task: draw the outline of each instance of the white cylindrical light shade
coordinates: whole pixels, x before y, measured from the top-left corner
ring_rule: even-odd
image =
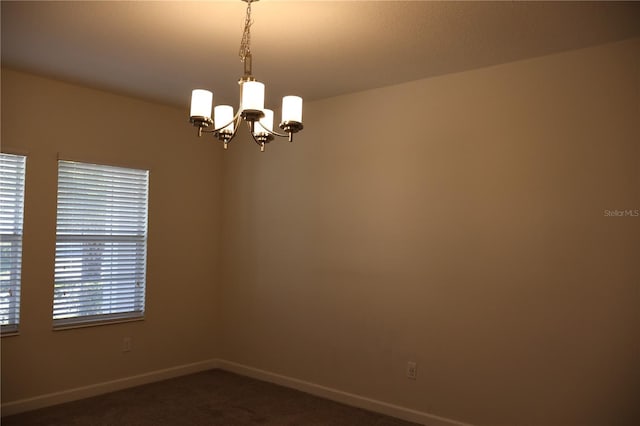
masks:
[[[272,110],[268,109],[263,109],[264,115],[259,121],[260,126],[256,126],[255,131],[256,134],[263,133],[268,133],[263,131],[263,127],[270,131],[273,131],[273,122],[274,114]]]
[[[190,116],[193,117],[200,116],[204,117],[211,118],[211,113],[213,101],[213,94],[211,91],[200,89],[196,89],[192,91],[191,103]]]
[[[259,82],[253,81],[245,81],[242,86],[242,101],[241,99],[242,110],[264,110],[264,99],[265,89],[264,84]]]
[[[282,104],[282,122],[292,121],[302,123],[302,98],[297,96],[284,96]]]
[[[233,116],[233,107],[228,105],[219,105],[214,108],[214,121],[216,128],[223,126],[228,123],[230,123],[221,130],[226,131],[233,133],[234,129]]]

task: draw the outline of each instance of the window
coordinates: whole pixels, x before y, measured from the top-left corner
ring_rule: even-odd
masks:
[[[17,332],[19,321],[22,245],[26,156],[1,153],[0,158],[0,321],[2,333]]]
[[[54,328],[140,318],[144,315],[145,290],[148,193],[149,171],[66,161],[58,162],[58,190],[54,298],[53,314]]]

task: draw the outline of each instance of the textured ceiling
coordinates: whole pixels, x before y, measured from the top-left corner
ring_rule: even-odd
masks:
[[[252,50],[254,59],[254,75],[267,86],[267,107],[276,107],[282,95],[297,94],[311,100],[433,76],[456,72],[639,36],[640,32],[640,2],[468,2],[376,1],[287,1],[263,0],[253,4]],[[243,71],[237,55],[246,5],[239,0],[198,2],[176,1],[39,2],[2,0],[2,65],[91,86],[186,107],[193,87],[209,88],[214,91],[217,103],[237,104],[237,81]]]

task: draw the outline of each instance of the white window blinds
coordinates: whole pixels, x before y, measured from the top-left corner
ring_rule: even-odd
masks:
[[[17,331],[19,320],[22,246],[25,177],[26,156],[7,154],[1,153],[0,158],[0,322],[3,333]]]
[[[55,327],[142,317],[144,312],[145,294],[148,187],[149,171],[66,161],[59,161],[56,252],[53,318]]]

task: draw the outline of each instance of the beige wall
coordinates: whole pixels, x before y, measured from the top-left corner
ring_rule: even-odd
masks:
[[[640,40],[630,41],[414,82],[308,103],[305,110],[305,129],[292,146],[282,141],[261,154],[250,144],[237,144],[224,154],[220,356],[239,363],[442,416],[483,425],[618,425],[639,423],[640,367],[640,217],[604,217],[605,209],[640,209]],[[415,382],[404,377],[407,360],[418,362],[419,377]]]
[[[2,403],[214,358],[217,345],[214,330],[217,300],[215,295],[220,221],[221,173],[219,147],[196,138],[182,110],[3,69],[2,74],[2,148],[28,153],[24,227],[21,324],[19,336],[2,338]],[[52,332],[53,269],[55,249],[57,154],[68,159],[150,169],[150,185],[146,320],[140,322]],[[122,338],[132,337],[133,352],[122,353]]]
[[[640,392],[640,266],[640,217],[604,217],[605,209],[640,209],[640,40],[630,41],[306,103],[304,130],[293,145],[276,140],[263,154],[245,139],[236,140],[224,155],[220,145],[197,140],[185,121],[185,111],[6,70],[2,70],[2,145],[28,152],[21,336],[2,339],[2,400],[6,402],[216,357],[418,410],[480,425],[633,425],[640,415],[632,406]],[[50,320],[55,233],[56,152],[75,159],[151,168],[147,317],[144,322],[53,332]],[[415,382],[404,378],[406,361],[418,361],[419,377]],[[123,355],[120,344],[123,336],[133,336],[134,351]]]

